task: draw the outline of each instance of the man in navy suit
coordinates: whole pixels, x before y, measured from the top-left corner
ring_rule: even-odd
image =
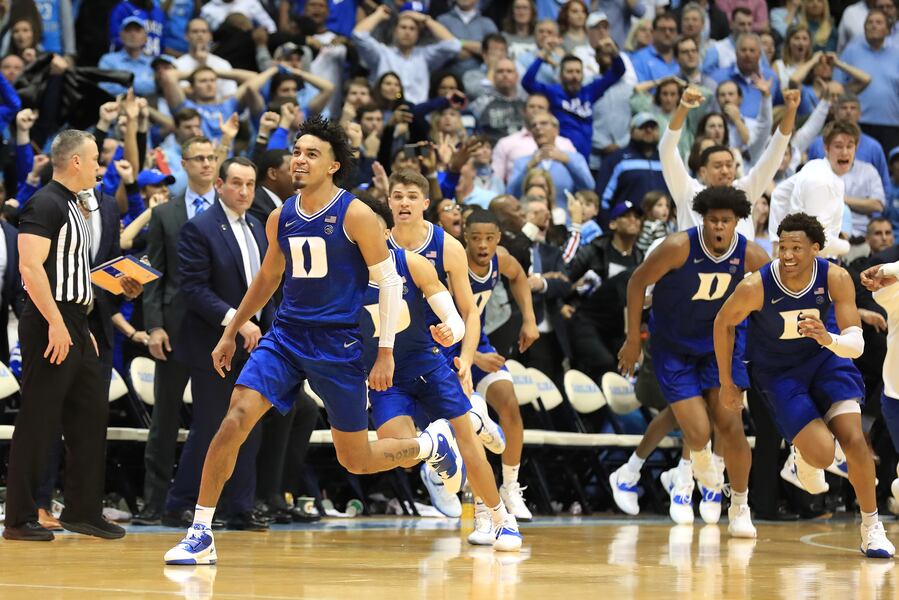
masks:
[[[235,367],[222,379],[213,368],[211,353],[231,319],[259,268],[268,246],[264,225],[247,212],[253,202],[257,167],[246,158],[236,157],[223,162],[215,186],[217,198],[210,208],[186,223],[180,233],[178,243],[179,272],[181,280],[180,297],[186,310],[181,327],[187,334],[175,349],[176,358],[189,365],[194,409],[191,430],[183,451],[174,483],[166,501],[166,513],[176,513],[195,507],[205,454],[227,411],[232,390],[242,366],[274,318],[274,305],[270,303],[240,330],[242,342],[235,357]],[[269,524],[253,514],[256,471],[255,464],[260,435],[257,426],[241,449],[234,472],[225,489],[223,511],[232,529],[264,530]]]

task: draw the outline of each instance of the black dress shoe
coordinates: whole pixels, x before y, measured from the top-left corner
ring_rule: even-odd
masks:
[[[77,533],[107,539],[120,539],[126,535],[126,530],[120,526],[101,518],[94,521],[67,521],[60,517],[60,523],[66,530]]]
[[[146,509],[133,518],[131,522],[133,525],[144,526],[156,526],[161,524],[162,515],[160,511],[150,510]]]
[[[161,517],[161,524],[166,527],[179,528],[188,528],[193,525],[194,511],[190,509],[186,509],[179,512],[174,512],[164,513]]]
[[[282,502],[282,506],[267,503],[261,501],[257,501],[255,507],[255,512],[275,523],[280,524],[288,524],[292,522],[292,518],[287,508],[286,503]]]
[[[36,521],[29,521],[22,525],[13,527],[7,526],[4,529],[2,535],[4,539],[19,541],[52,541],[55,537],[51,531],[43,527]]]
[[[267,531],[271,522],[260,515],[253,512],[247,512],[227,518],[227,529],[249,531]]]
[[[315,522],[320,520],[322,518],[316,513],[311,513],[307,512],[300,506],[295,506],[289,509],[290,514],[294,522]]]

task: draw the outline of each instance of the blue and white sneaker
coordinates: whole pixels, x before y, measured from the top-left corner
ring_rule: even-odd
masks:
[[[488,408],[486,402],[482,396],[474,392],[470,398],[472,408],[469,414],[470,419],[475,430],[481,442],[487,450],[495,454],[502,454],[506,446],[506,442],[503,430],[499,425],[490,418]]]
[[[612,490],[614,502],[623,513],[634,516],[639,514],[640,509],[638,501],[638,485],[640,478],[640,473],[632,470],[625,464],[610,475],[609,480],[610,486]]]
[[[433,507],[446,516],[452,518],[459,518],[462,514],[462,507],[459,497],[455,494],[449,493],[443,481],[431,467],[427,462],[421,464],[420,469],[420,476],[429,494]]]
[[[716,524],[720,519],[722,508],[722,499],[724,487],[707,487],[697,480],[698,487],[701,497],[699,508],[700,515],[705,523],[710,524]],[[725,466],[723,458],[717,455],[713,454],[713,462],[719,473],[719,481],[723,483]]]
[[[503,523],[494,528],[494,534],[495,540],[492,547],[497,551],[511,552],[520,551],[522,543],[522,537],[519,531],[516,519],[513,514],[508,514]]]
[[[692,477],[679,477],[678,468],[675,467],[662,473],[660,479],[663,486],[670,496],[670,502],[669,513],[673,521],[680,525],[685,525],[692,524],[694,519],[694,514],[692,500],[694,486]]]
[[[868,558],[881,558],[888,559],[894,557],[895,549],[892,543],[887,539],[882,522],[878,521],[870,526],[861,525],[861,535],[862,539],[861,550]]]
[[[474,530],[468,535],[467,540],[469,544],[481,546],[492,546],[496,540],[493,528],[491,513],[483,502],[476,500],[475,505],[475,519]]]
[[[841,477],[848,479],[849,476],[848,471],[848,464],[839,443],[835,441],[835,454],[833,463],[825,469],[827,471]]]
[[[445,489],[450,494],[458,493],[466,481],[466,470],[454,434],[451,424],[444,418],[433,422],[422,432],[421,436],[428,436],[432,443],[432,450],[430,455],[424,460],[429,464],[444,483]]]
[[[217,558],[212,530],[204,525],[194,524],[188,531],[185,537],[174,547],[166,553],[164,558],[166,565],[212,565],[217,562]]]

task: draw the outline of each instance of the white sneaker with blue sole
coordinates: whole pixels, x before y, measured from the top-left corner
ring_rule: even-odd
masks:
[[[892,543],[887,539],[883,525],[879,520],[870,526],[861,525],[861,535],[862,539],[861,550],[867,557],[888,559],[894,557],[895,549]]]
[[[474,529],[467,538],[468,544],[483,546],[492,546],[496,540],[494,533],[492,519],[490,511],[483,502],[475,502],[475,520]]]
[[[217,561],[217,557],[212,530],[202,524],[194,524],[188,531],[185,537],[174,547],[165,554],[165,563],[171,565],[214,565]]]
[[[428,436],[432,444],[431,454],[424,460],[429,464],[444,483],[445,489],[450,494],[458,493],[466,481],[466,470],[454,434],[451,424],[444,418],[433,422],[422,432],[421,436]]]
[[[451,518],[459,518],[462,514],[462,508],[460,500],[457,495],[448,492],[443,481],[431,467],[428,463],[422,463],[420,469],[420,476],[430,496],[431,501],[434,508],[444,515]]]
[[[469,414],[472,424],[480,440],[486,449],[495,454],[502,454],[506,446],[506,442],[503,430],[499,425],[490,418],[488,408],[486,402],[482,396],[474,392],[470,399],[472,409]]]
[[[495,540],[492,547],[497,551],[509,552],[520,551],[522,543],[522,538],[514,515],[510,514],[506,518],[503,523],[494,527],[494,534]]]

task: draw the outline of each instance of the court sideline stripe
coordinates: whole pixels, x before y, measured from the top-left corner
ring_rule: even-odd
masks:
[[[800,537],[800,541],[808,545],[828,549],[838,550],[848,552],[855,554],[860,554],[860,550],[856,548],[854,549],[841,546],[835,546],[814,541],[814,538],[827,535],[834,535],[839,532],[821,532],[817,533],[809,534]]]
[[[167,591],[146,589],[112,588],[102,587],[76,586],[37,584],[26,584],[0,583],[0,588],[15,588],[46,589],[72,591],[105,592],[116,593],[132,593],[164,595],[184,597],[184,592],[180,590]],[[297,596],[263,595],[258,595],[254,594],[248,597],[273,600],[296,600]],[[215,592],[214,597],[245,598],[249,596],[245,593],[221,593]]]

